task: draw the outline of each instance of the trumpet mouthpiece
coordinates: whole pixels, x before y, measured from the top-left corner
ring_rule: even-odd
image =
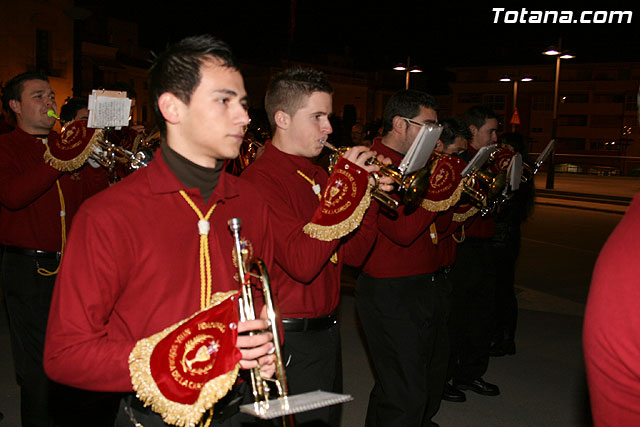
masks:
[[[54,110],[51,109],[47,111],[47,116],[50,117],[54,118],[59,120],[60,119],[58,115],[56,114]]]
[[[338,151],[338,149],[326,140],[328,139],[326,138],[322,138],[320,141],[324,146],[334,151]]]
[[[232,218],[228,220],[228,222],[229,228],[233,231],[239,231],[241,227],[242,222],[240,218]]]

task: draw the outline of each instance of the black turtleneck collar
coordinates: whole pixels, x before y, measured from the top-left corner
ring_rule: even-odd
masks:
[[[196,164],[182,156],[169,147],[167,143],[163,142],[161,146],[161,151],[163,159],[170,169],[185,187],[190,188],[198,188],[200,191],[205,202],[206,203],[213,192],[217,184],[224,165],[223,161],[217,160],[215,168],[207,168]]]

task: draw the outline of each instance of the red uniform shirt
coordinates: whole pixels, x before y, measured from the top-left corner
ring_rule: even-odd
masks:
[[[269,143],[261,156],[244,171],[241,177],[252,183],[269,204],[274,213],[274,228],[277,234],[276,239],[275,265],[271,273],[277,298],[277,304],[283,318],[311,318],[329,314],[336,309],[339,301],[342,263],[357,266],[361,265],[375,238],[375,223],[377,208],[372,204],[365,216],[359,229],[342,239],[324,242],[311,238],[303,233],[302,227],[311,220],[319,204],[319,200],[310,183],[296,171],[301,172],[324,190],[328,177],[324,169],[311,163],[310,159],[285,153]],[[329,258],[337,250],[339,263],[333,264]]]
[[[411,213],[405,214],[405,207],[400,205],[396,214],[381,209],[378,218],[378,233],[376,243],[369,256],[363,269],[365,273],[376,278],[386,278],[410,276],[436,272],[440,268],[435,246],[432,242],[429,231],[430,224],[436,219],[437,213],[428,211],[419,205]],[[390,158],[395,165],[399,164],[403,156],[399,153],[382,144],[380,140],[375,139],[371,150]]]
[[[585,311],[583,337],[583,347],[594,425],[631,426],[640,426],[640,266],[638,259],[640,252],[640,196],[636,196],[625,215],[602,248],[594,269]]]
[[[107,187],[108,183],[104,169],[95,169],[87,165],[73,173],[63,173],[46,164],[43,158],[45,147],[41,139],[26,133],[18,127],[12,132],[0,135],[0,203],[3,207],[0,211],[0,244],[54,252],[61,250],[61,222],[60,218],[61,206],[56,180],[59,179],[64,198],[67,228],[84,199]]]
[[[209,201],[205,204],[198,188],[186,189],[170,170],[159,152],[147,168],[142,169],[87,201],[76,216],[54,291],[48,326],[44,360],[46,372],[55,381],[90,390],[125,392],[132,390],[127,359],[136,342],[186,318],[200,309],[200,278],[198,216],[177,191],[184,189],[204,215],[215,202],[216,206],[210,218],[209,247],[214,292],[240,289],[232,255],[234,240],[226,222],[232,217],[242,218],[241,235],[252,244],[254,255],[261,257],[270,269],[273,255],[273,240],[268,208],[254,189],[238,178],[223,173]]]

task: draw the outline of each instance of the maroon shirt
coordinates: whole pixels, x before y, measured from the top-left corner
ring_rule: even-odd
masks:
[[[302,229],[311,219],[319,204],[319,199],[312,189],[312,185],[299,174],[298,170],[318,184],[324,192],[328,177],[326,171],[306,158],[285,153],[268,143],[263,154],[242,173],[241,177],[251,183],[267,201],[274,212],[274,227],[276,234],[275,267],[270,271],[277,297],[277,304],[283,318],[311,318],[329,314],[336,309],[339,301],[342,263],[357,266],[361,265],[375,238],[375,226],[377,207],[372,203],[359,229],[344,238],[325,243],[307,236]],[[337,251],[338,264],[331,263],[330,256]]]
[[[373,277],[380,278],[403,277],[436,272],[440,268],[435,246],[430,238],[429,226],[437,217],[438,213],[428,211],[420,206],[405,214],[405,207],[401,204],[397,210],[397,215],[381,208],[378,218],[378,233],[376,242],[362,271]],[[403,155],[382,144],[381,140],[375,139],[372,148],[376,152],[390,158],[395,165],[399,164],[402,159]]]
[[[84,199],[107,187],[108,183],[104,169],[95,169],[87,165],[73,173],[63,173],[46,164],[43,158],[45,147],[41,139],[26,133],[18,127],[11,132],[0,136],[0,203],[2,207],[0,211],[0,244],[55,252],[61,250],[61,222],[60,217],[61,205],[56,180],[59,179],[64,199],[67,231],[76,212]]]
[[[198,188],[185,188],[168,167],[159,152],[149,166],[138,171],[87,201],[76,216],[54,291],[47,332],[44,359],[45,371],[55,381],[88,390],[124,392],[132,390],[127,358],[137,340],[150,336],[188,317],[200,309],[201,284],[200,279],[198,216],[178,192],[183,189],[204,214],[216,203],[210,219],[211,230],[208,235],[211,264],[213,292],[240,289],[232,253],[234,240],[226,222],[232,217],[242,218],[241,236],[251,243],[254,255],[263,259],[269,269],[272,265],[273,243],[269,211],[257,192],[236,177],[223,173],[211,197],[205,204]]]

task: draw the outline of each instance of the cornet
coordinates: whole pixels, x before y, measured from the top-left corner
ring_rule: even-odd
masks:
[[[99,129],[95,132],[100,132],[99,136],[94,139],[94,143],[89,156],[90,159],[95,161],[101,166],[111,170],[118,164],[124,164],[130,172],[146,166],[153,158],[153,151],[138,141],[134,142],[134,146],[142,145],[144,147],[137,151],[133,152],[109,141],[109,129],[104,130]],[[66,128],[73,123],[77,125],[86,127],[86,122],[69,122],[63,125],[61,133],[64,136]],[[48,110],[47,116],[54,118],[61,121],[53,110]]]
[[[429,185],[429,168],[425,167],[412,174],[405,175],[396,167],[392,165],[385,165],[374,157],[366,161],[366,165],[375,165],[380,168],[379,174],[389,177],[398,185],[398,190],[401,194],[403,204],[410,206],[417,204],[425,193]],[[387,193],[376,188],[371,193],[374,198],[390,209],[395,210],[399,207],[399,202],[393,198]],[[351,147],[342,147],[338,148],[334,146],[324,139],[322,144],[334,152],[330,156],[330,160],[329,173],[337,162],[340,156],[347,152]]]
[[[252,293],[257,281],[262,290],[269,323],[268,331],[273,334],[274,353],[276,358],[276,371],[274,379],[262,377],[259,366],[250,370],[250,379],[254,401],[253,405],[244,405],[240,406],[241,411],[263,419],[282,417],[283,425],[288,426],[293,425],[290,414],[302,412],[352,400],[352,396],[318,391],[289,396],[285,371],[280,343],[280,337],[278,329],[278,317],[274,307],[267,268],[261,259],[248,259],[248,250],[244,248],[240,237],[241,219],[233,218],[228,221],[229,228],[233,235],[235,248],[235,254],[241,286],[241,291],[239,300],[240,316],[241,321],[252,320],[256,318],[254,302]],[[275,384],[277,398],[272,398],[270,383]]]
[[[234,238],[236,259],[241,287],[241,292],[239,300],[241,321],[252,320],[256,318],[253,298],[252,279],[256,279],[260,282],[267,311],[267,318],[270,325],[268,329],[273,335],[273,342],[275,350],[276,364],[275,378],[266,378],[261,375],[260,367],[250,369],[250,378],[254,400],[254,408],[256,415],[265,414],[271,406],[269,382],[275,383],[279,398],[272,404],[279,409],[286,412],[289,408],[288,391],[280,343],[280,338],[278,328],[277,317],[273,303],[268,273],[264,262],[259,258],[247,260],[248,251],[243,247],[240,239],[241,219],[233,218],[227,222]],[[283,417],[283,425],[288,425],[288,417]]]

